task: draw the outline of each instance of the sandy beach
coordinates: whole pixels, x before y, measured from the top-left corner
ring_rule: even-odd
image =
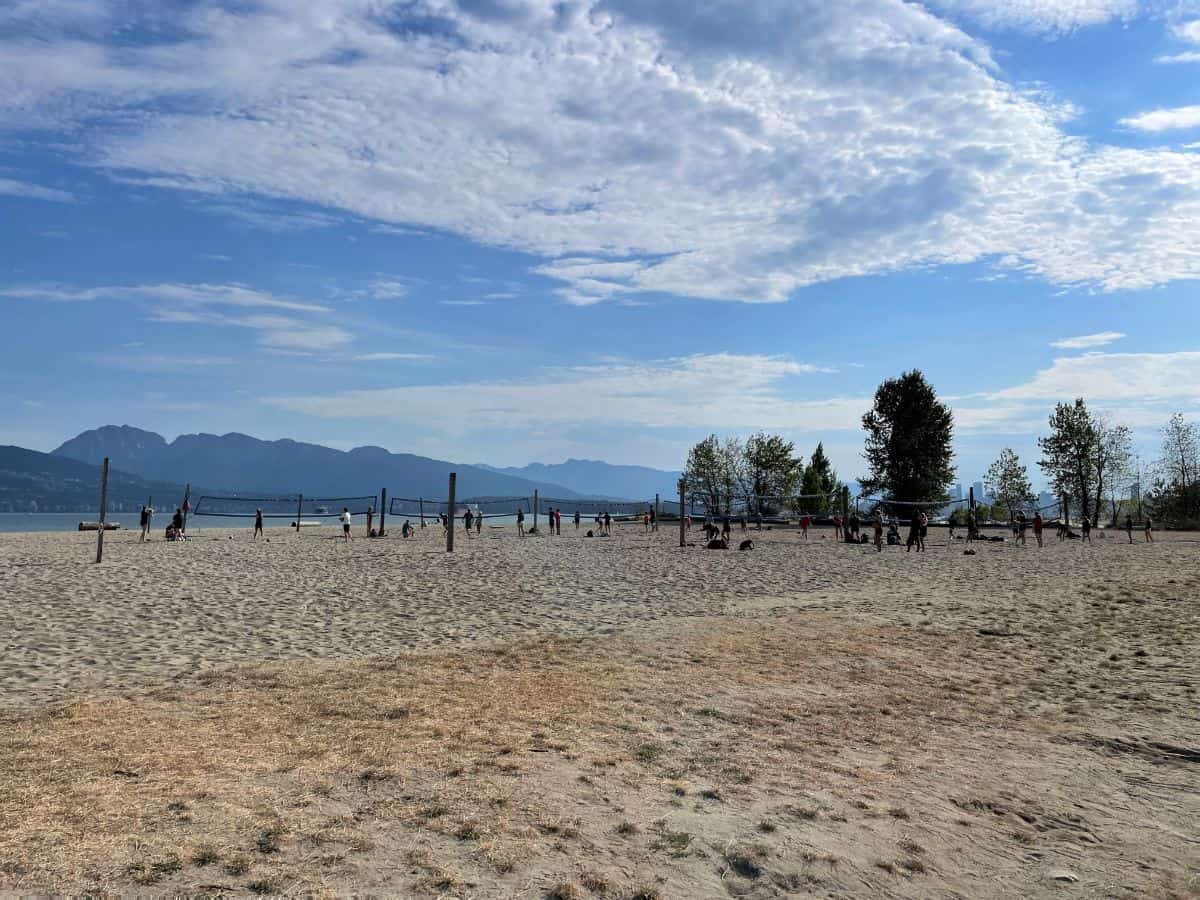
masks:
[[[834,544],[831,532],[752,531],[753,552],[678,548],[677,530],[621,526],[613,539],[587,539],[567,524],[561,537],[516,538],[515,528],[486,529],[446,555],[439,527],[404,542],[394,522],[391,537],[343,544],[332,528],[250,542],[248,532],[203,531],[185,544],[138,543],[136,533],[108,534],[104,564],[93,565],[95,534],[0,534],[0,890],[143,893],[305,893],[483,897],[926,896],[1195,896],[1200,887],[1200,543],[1191,535],[1163,535],[1151,546],[1110,533],[1092,544],[983,544],[972,557],[937,531],[926,554]]]

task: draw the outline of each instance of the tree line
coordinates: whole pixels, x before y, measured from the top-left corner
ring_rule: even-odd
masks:
[[[1115,523],[1134,484],[1142,493],[1138,500],[1150,514],[1177,525],[1200,526],[1200,429],[1176,413],[1161,430],[1161,455],[1152,465],[1153,484],[1145,491],[1134,455],[1131,429],[1092,409],[1081,398],[1057,405],[1048,420],[1049,433],[1037,439],[1042,458],[1037,463],[1057,496],[1096,523],[1106,516]],[[940,399],[921,371],[913,369],[879,384],[872,406],[861,418],[865,434],[864,458],[869,473],[860,481],[863,496],[878,496],[884,502],[909,502],[935,509],[949,501],[948,489],[955,477],[953,411]],[[759,506],[746,512],[775,513],[790,509],[820,514],[837,510],[836,494],[843,488],[820,442],[807,463],[795,453],[794,444],[781,436],[759,432],[746,439],[711,435],[691,448],[684,473],[689,493],[717,513],[731,515],[739,498]],[[1012,518],[1036,502],[1028,471],[1015,450],[1004,448],[983,479],[995,506]],[[819,494],[789,503],[785,498]]]

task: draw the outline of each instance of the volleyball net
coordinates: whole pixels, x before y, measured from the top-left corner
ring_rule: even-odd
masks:
[[[455,518],[460,517],[469,510],[475,516],[481,516],[485,519],[495,518],[514,517],[520,512],[528,515],[532,513],[532,499],[528,497],[489,497],[466,498],[455,501]],[[437,521],[449,512],[449,502],[443,499],[390,497],[389,501],[388,516],[412,519],[423,521]]]
[[[545,513],[552,509],[560,511],[565,517],[572,518],[577,511],[583,519],[590,519],[607,514],[614,518],[623,518],[640,517],[654,509],[654,501],[575,499],[539,498],[540,513]]]
[[[227,518],[254,518],[260,511],[264,519],[310,519],[337,518],[346,509],[353,515],[364,515],[369,512],[377,512],[379,507],[378,497],[374,496],[318,498],[299,495],[292,495],[269,497],[249,497],[205,495],[198,499],[191,512],[192,516]]]

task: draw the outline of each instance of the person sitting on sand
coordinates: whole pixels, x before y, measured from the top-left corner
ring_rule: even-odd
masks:
[[[344,507],[340,517],[342,525],[344,542],[349,542],[352,538],[351,531],[352,517],[347,507]]]
[[[1153,530],[1151,517],[1147,514],[1144,520],[1144,542],[1149,543],[1154,542],[1153,535]]]
[[[1131,515],[1127,515],[1124,524],[1124,530],[1126,531],[1129,545],[1133,543],[1132,532],[1133,534],[1133,521]]]
[[[263,514],[261,508],[256,509],[253,537],[254,541],[261,535],[263,535]]]

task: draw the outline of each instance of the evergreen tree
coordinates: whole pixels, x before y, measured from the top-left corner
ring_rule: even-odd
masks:
[[[883,491],[890,499],[943,502],[954,474],[952,441],[953,417],[950,408],[937,399],[936,393],[919,370],[912,370],[882,383],[876,392],[873,408],[863,416],[863,426],[867,433],[865,454],[871,472],[862,483],[865,493]]]
[[[818,443],[808,464],[804,469],[801,481],[800,493],[806,495],[801,504],[805,511],[821,514],[826,514],[837,508],[837,500],[834,496],[813,497],[808,495],[831,495],[839,489],[837,475],[823,449],[823,443]]]

